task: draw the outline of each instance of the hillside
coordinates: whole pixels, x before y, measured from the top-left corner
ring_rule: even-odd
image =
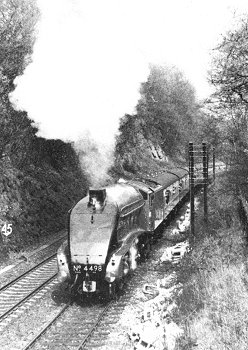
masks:
[[[88,187],[88,182],[80,167],[75,151],[69,143],[65,143],[60,140],[47,140],[34,135],[30,141],[28,149],[25,149],[25,154],[28,159],[22,164],[21,153],[18,159],[9,155],[3,156],[0,162],[0,167],[1,179],[0,183],[1,193],[1,201],[0,224],[2,229],[6,223],[12,225],[12,234],[7,237],[2,235],[4,246],[8,251],[11,250],[17,251],[36,241],[42,240],[43,236],[57,232],[66,226],[66,213],[75,202],[85,195]]]

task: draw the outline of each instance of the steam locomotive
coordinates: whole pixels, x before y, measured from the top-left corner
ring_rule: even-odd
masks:
[[[188,170],[178,168],[168,170],[153,177],[120,182],[105,188],[96,189],[90,188],[88,196],[82,199],[68,212],[68,240],[62,244],[57,253],[58,269],[58,281],[68,283],[71,293],[82,296],[94,294],[104,294],[111,298],[115,295],[118,289],[122,287],[126,276],[132,271],[136,269],[139,260],[146,257],[149,253],[151,242],[154,236],[154,231],[173,210],[189,191],[189,181]]]

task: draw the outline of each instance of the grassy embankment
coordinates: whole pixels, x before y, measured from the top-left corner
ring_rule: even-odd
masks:
[[[247,252],[247,234],[243,229],[239,219],[238,202],[234,195],[226,184],[224,175],[216,183],[209,193],[209,224],[207,228],[203,221],[203,213],[201,212],[197,215],[196,236],[192,244],[193,248],[190,254],[184,258],[183,263],[179,270],[180,280],[184,285],[184,290],[179,300],[179,322],[186,330],[186,334],[181,343],[180,349],[219,350],[246,350],[248,342],[248,297]]]

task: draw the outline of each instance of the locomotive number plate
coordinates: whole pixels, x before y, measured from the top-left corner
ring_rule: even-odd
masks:
[[[102,266],[100,265],[92,265],[94,264],[90,265],[91,264],[87,265],[75,264],[74,266],[73,264],[73,269],[74,273],[84,273],[89,272],[94,273],[101,272],[102,270]]]
[[[97,272],[101,272],[102,270],[102,266],[100,265],[85,265],[83,268],[84,271]]]

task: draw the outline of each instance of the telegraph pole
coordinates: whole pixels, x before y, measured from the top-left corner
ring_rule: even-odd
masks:
[[[203,193],[204,215],[204,220],[207,224],[208,220],[208,208],[207,197],[208,175],[208,164],[209,160],[206,142],[202,142],[202,145],[194,145],[191,141],[189,144],[189,179],[190,201],[190,219],[191,235],[194,236],[195,234],[195,211],[194,202],[195,192],[194,194],[195,188],[194,190],[195,185],[203,185]],[[200,162],[202,165],[202,175],[199,176],[197,170],[195,173],[195,166],[199,166]],[[215,176],[215,161],[213,155],[213,170]]]
[[[213,181],[215,181],[215,147],[213,147]]]
[[[203,195],[204,199],[204,219],[206,223],[208,220],[208,210],[207,195],[208,177],[208,156],[206,144],[204,141],[202,144],[203,168],[203,181],[204,191]]]
[[[195,215],[194,208],[194,149],[193,144],[191,141],[189,144],[189,178],[190,196],[190,223],[191,235],[194,237],[195,232],[194,227],[194,213]]]

